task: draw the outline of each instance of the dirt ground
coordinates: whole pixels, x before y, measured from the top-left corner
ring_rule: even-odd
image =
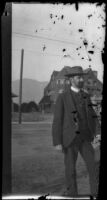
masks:
[[[54,148],[52,144],[51,123],[46,122],[40,123],[32,123],[32,124],[28,123],[19,125],[20,124],[12,124],[12,188],[13,194],[45,194],[50,193],[50,195],[61,195],[65,188],[64,166],[63,159],[63,153],[57,152]],[[89,179],[86,167],[80,155],[78,155],[77,166],[77,172],[78,194],[90,194]]]

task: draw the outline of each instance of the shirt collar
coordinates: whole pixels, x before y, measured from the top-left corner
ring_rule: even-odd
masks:
[[[75,88],[72,86],[71,85],[71,90],[73,90],[73,91],[78,93],[80,90],[79,88]]]

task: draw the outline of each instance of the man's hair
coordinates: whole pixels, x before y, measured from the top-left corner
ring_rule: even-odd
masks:
[[[72,86],[72,81],[73,77],[71,77],[69,78],[70,82],[70,86]]]

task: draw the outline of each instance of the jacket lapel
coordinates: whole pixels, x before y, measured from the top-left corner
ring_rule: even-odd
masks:
[[[72,94],[73,96],[71,89],[68,89],[66,93],[65,99],[66,105],[68,109],[66,109],[70,112],[75,112],[76,110],[76,108],[72,98]]]
[[[83,92],[83,96],[85,101],[85,105],[87,118],[88,121],[88,110],[89,112],[88,105],[89,107],[88,103],[89,104],[87,95]]]

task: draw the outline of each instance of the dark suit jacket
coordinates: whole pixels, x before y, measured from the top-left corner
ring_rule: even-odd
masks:
[[[72,98],[71,91],[72,93],[71,89],[69,89],[65,92],[60,94],[59,95],[57,99],[55,107],[54,116],[52,127],[53,145],[55,146],[59,144],[62,144],[64,148],[65,147],[69,146],[75,137],[76,136],[76,132],[78,128],[74,120],[76,108],[74,102]],[[96,114],[91,105],[92,104],[90,100],[89,96],[85,91],[84,93],[85,99],[85,103],[87,115],[88,123],[90,131],[90,138],[91,142],[93,140],[96,133]]]

